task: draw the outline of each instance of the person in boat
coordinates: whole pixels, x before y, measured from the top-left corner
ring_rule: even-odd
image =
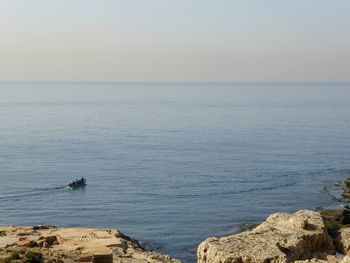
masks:
[[[73,188],[74,188],[85,185],[86,183],[86,179],[83,177],[80,178],[82,179],[77,179],[73,181],[74,182],[68,184],[68,187]]]

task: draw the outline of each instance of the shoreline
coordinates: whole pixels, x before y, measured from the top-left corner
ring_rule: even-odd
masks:
[[[342,216],[342,210],[325,210],[320,212],[309,210],[301,210],[294,213],[276,213],[269,216],[265,221],[260,224],[248,226],[244,231],[221,237],[212,237],[200,243],[197,249],[197,263],[238,262],[242,263],[261,262],[316,262],[345,263],[350,262],[350,226],[341,224]],[[182,261],[161,253],[149,250],[143,247],[140,241],[125,235],[117,229],[81,228],[58,228],[54,226],[40,226],[28,227],[2,226],[0,230],[0,263],[17,262],[39,262],[62,263],[83,262],[106,263],[118,262],[133,263],[143,262],[166,263],[181,263]],[[34,261],[25,261],[28,257],[36,257]]]
[[[239,263],[294,262],[346,263],[350,262],[350,225],[342,223],[344,215],[342,210],[325,210],[321,212],[309,210],[301,210],[294,213],[275,213],[271,215],[263,222],[257,226],[249,230],[223,237],[212,237],[207,239],[200,244],[198,248],[197,255],[198,263],[218,263],[222,262]]]
[[[197,255],[197,263],[238,263],[295,262],[350,263],[350,209],[345,209],[349,213],[346,214],[340,205],[324,210],[303,210],[293,213],[275,213],[268,216],[266,220],[260,223],[250,223],[242,224],[237,231],[219,236],[207,238],[191,250],[194,259]],[[31,263],[40,263],[44,262],[55,263],[89,262],[98,263],[111,263],[115,262],[136,263],[181,263],[183,262],[161,252],[157,252],[142,242],[125,235],[117,229],[77,227],[69,228],[46,225],[32,226],[0,226],[0,263],[20,262]],[[343,188],[344,192],[349,191],[350,183]]]
[[[164,254],[146,250],[139,241],[123,234],[123,233],[116,229],[80,228],[58,228],[54,226],[42,226],[26,227],[5,226],[0,228],[0,263],[17,262],[38,263],[42,262],[59,263],[86,262],[102,263],[123,262],[144,262],[167,263],[181,263],[181,261]]]

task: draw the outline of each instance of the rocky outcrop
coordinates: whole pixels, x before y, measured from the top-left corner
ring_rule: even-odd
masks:
[[[342,258],[337,258],[336,256],[330,255],[325,259],[323,261],[322,259],[318,259],[314,258],[312,259],[300,261],[295,261],[295,263],[350,263],[350,258],[346,256]]]
[[[335,244],[338,251],[344,254],[350,255],[350,228],[342,228],[338,230],[338,234],[339,233],[335,240]]]
[[[252,230],[225,237],[217,238],[210,238],[203,242],[199,245],[197,254],[198,258],[198,263],[238,263],[293,262],[299,260],[305,260],[314,258],[327,261],[327,256],[335,253],[332,239],[327,232],[324,222],[320,213],[312,211],[304,210],[293,214],[279,213],[271,215],[266,221]]]
[[[61,263],[83,262],[106,263],[118,262],[129,263],[141,263],[145,262],[164,263],[180,263],[181,261],[173,259],[169,256],[153,252],[146,251],[140,246],[138,241],[127,236],[116,230],[111,230],[87,228],[66,228],[44,227],[0,227],[0,262],[11,262],[11,257],[18,262],[28,262],[26,257],[38,257],[35,262],[52,262]]]
[[[343,224],[349,221],[343,216],[347,214],[344,210],[349,208],[344,207],[343,211],[339,210],[330,210],[322,211],[321,213],[330,234],[333,238],[335,247],[337,252],[347,256],[344,257],[343,261],[346,260],[350,263],[350,224]]]

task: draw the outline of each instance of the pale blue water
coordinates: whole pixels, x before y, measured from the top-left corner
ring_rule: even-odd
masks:
[[[292,211],[305,208],[326,207],[338,205],[323,189],[350,175],[350,84],[186,84],[60,83],[43,83],[0,83],[0,225],[12,224],[19,225],[50,224],[61,226],[117,227],[126,234],[139,239],[159,250],[180,258],[187,262],[195,262],[195,256],[191,253],[199,242],[210,236],[226,234],[236,230],[244,223],[257,222],[276,211]],[[71,191],[63,189],[65,184],[82,176],[88,178],[88,186],[83,190]]]

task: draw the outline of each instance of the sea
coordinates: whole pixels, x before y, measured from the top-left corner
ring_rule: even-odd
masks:
[[[0,82],[0,225],[30,225],[47,224],[62,227],[84,227],[117,228],[123,233],[141,241],[144,246],[190,263],[196,262],[196,246],[208,237],[227,235],[264,220],[270,214],[276,212],[291,212],[303,209],[327,209],[341,206],[343,201],[334,185],[350,176],[350,83],[132,83],[110,82]],[[67,184],[82,177],[87,179],[87,187],[75,190],[66,189]]]

